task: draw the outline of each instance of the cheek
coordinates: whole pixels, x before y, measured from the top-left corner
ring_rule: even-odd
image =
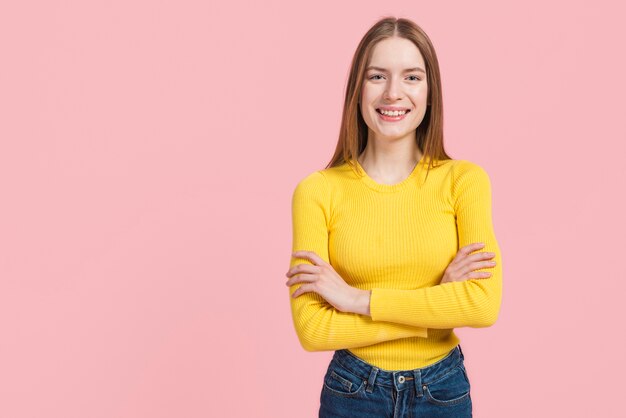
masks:
[[[377,100],[385,91],[385,84],[383,83],[364,82],[362,86],[361,93],[361,97],[364,103],[371,103]]]
[[[425,101],[427,100],[428,96],[428,87],[425,85],[420,91],[420,97]]]
[[[372,89],[370,88],[364,88],[361,93],[361,98],[360,96],[361,103],[366,104],[371,102],[374,95]]]
[[[411,95],[417,100],[420,101],[426,100],[428,95],[428,89],[426,85],[421,85],[414,90]]]

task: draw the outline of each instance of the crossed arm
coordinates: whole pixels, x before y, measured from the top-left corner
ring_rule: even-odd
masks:
[[[411,337],[428,337],[428,328],[487,327],[494,324],[499,314],[502,290],[502,266],[500,249],[493,230],[491,215],[491,185],[488,175],[479,165],[466,161],[462,161],[454,167],[451,193],[455,211],[459,243],[459,248],[474,242],[485,242],[484,251],[495,252],[496,266],[490,269],[492,276],[486,279],[476,279],[446,283],[431,287],[411,290],[374,288],[371,292],[369,303],[370,316],[337,310],[315,292],[308,292],[290,300],[293,322],[301,345],[308,351],[323,351],[366,346],[390,340]],[[329,263],[328,246],[329,193],[327,180],[319,170],[304,178],[295,188],[292,200],[293,251],[303,250],[312,251]],[[290,268],[300,263],[311,263],[307,258],[291,257]],[[294,284],[289,289],[290,296],[301,284]]]

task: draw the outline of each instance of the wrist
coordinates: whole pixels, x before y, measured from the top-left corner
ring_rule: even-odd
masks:
[[[355,313],[363,315],[370,316],[370,304],[371,290],[363,290],[357,289],[358,291],[355,298],[355,305],[352,311]]]

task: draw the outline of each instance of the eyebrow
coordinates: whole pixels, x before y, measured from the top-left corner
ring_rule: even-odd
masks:
[[[419,72],[426,73],[425,70],[420,67],[416,67],[412,68],[409,68],[404,70],[404,72]],[[388,70],[380,67],[372,66],[370,66],[366,68],[366,71],[373,70],[388,72]]]

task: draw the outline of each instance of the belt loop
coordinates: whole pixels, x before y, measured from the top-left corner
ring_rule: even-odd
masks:
[[[421,374],[421,370],[417,369],[415,369],[414,371],[413,369],[414,378],[414,382],[415,386],[416,396],[419,397],[423,396],[423,392]]]
[[[368,393],[372,393],[376,377],[379,370],[377,367],[372,367],[370,373],[367,383],[367,387],[366,390]]]

